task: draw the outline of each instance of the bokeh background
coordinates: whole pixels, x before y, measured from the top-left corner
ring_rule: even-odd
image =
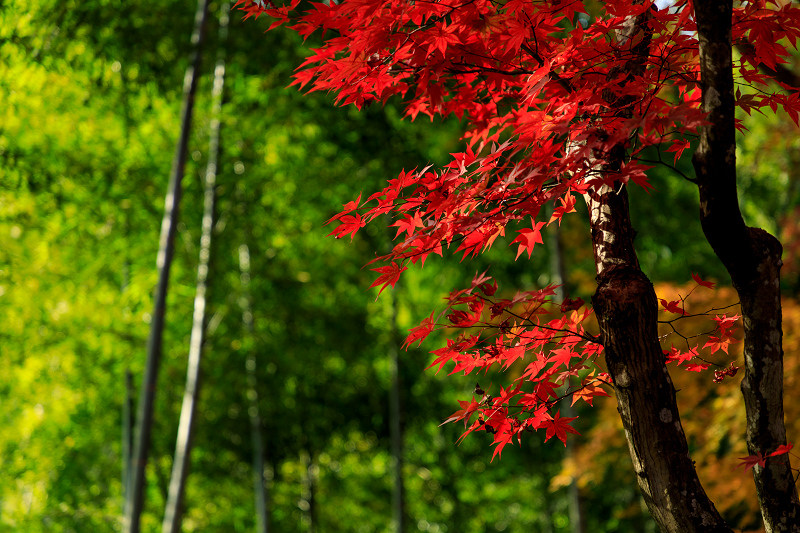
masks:
[[[363,109],[334,107],[332,96],[289,89],[292,72],[313,45],[284,30],[267,32],[267,19],[243,21],[234,10],[226,42],[216,36],[221,3],[211,4],[169,295],[162,368],[159,379],[142,530],[157,531],[161,525],[185,379],[200,234],[214,59],[223,48],[227,59],[207,328],[200,407],[184,509],[183,532],[255,531],[247,359],[254,357],[270,527],[277,532],[394,532],[392,497],[395,481],[390,425],[391,354],[397,352],[407,532],[655,532],[638,492],[613,398],[597,399],[595,409],[576,404],[578,436],[570,449],[536,434],[491,462],[491,435],[473,434],[458,445],[459,425],[439,425],[474,390],[476,378],[424,371],[445,335],[431,336],[421,348],[398,349],[407,330],[440,306],[442,297],[488,267],[504,293],[544,287],[553,282],[553,232],[531,260],[514,261],[515,250],[500,238],[489,253],[470,262],[447,256],[406,272],[394,291],[367,290],[375,275],[364,265],[389,247],[394,233],[385,222],[365,227],[354,240],[326,238],[325,222],[362,191],[368,195],[404,169],[448,162],[448,153],[459,150],[462,125],[455,121],[406,121],[400,101]],[[125,404],[139,395],[156,275],[155,261],[166,186],[179,127],[180,102],[195,8],[190,0],[4,0],[0,2],[0,532],[108,532],[121,530]],[[742,116],[749,131],[737,150],[741,179],[740,199],[747,222],[783,237],[787,415],[790,441],[800,433],[798,366],[800,362],[800,307],[797,303],[800,200],[800,136],[785,115]],[[719,282],[719,291],[695,290],[689,309],[700,310],[736,303],[726,273],[708,247],[699,226],[694,186],[658,167],[649,176],[658,192],[630,191],[640,262],[664,299],[688,293],[691,272]],[[745,452],[743,417],[737,378],[714,386],[709,375],[675,371],[684,423],[702,480],[726,518],[744,531],[760,528],[751,476],[733,468]],[[580,212],[565,219],[560,233],[569,294],[589,299],[595,286],[587,218]],[[245,292],[238,267],[240,246],[250,250],[250,283]],[[250,299],[254,331],[243,325],[241,303]],[[509,377],[481,376],[483,388]],[[688,155],[678,164],[691,173]]]

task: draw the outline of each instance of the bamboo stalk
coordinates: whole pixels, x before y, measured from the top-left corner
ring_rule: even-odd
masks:
[[[407,527],[405,512],[405,491],[403,475],[403,433],[401,421],[401,408],[399,366],[399,357],[397,333],[397,286],[391,296],[392,298],[391,323],[390,321],[391,334],[389,349],[391,361],[390,417],[391,454],[394,460],[394,486],[392,497],[393,519],[396,533],[405,533]]]
[[[131,458],[133,443],[133,421],[132,417],[133,407],[133,377],[130,370],[126,370],[125,375],[125,397],[123,405],[122,420],[122,478],[123,498],[122,502],[123,510],[129,494],[132,475],[132,465]]]
[[[566,271],[564,266],[563,247],[560,223],[550,231],[550,262],[552,283],[561,285],[556,289],[556,297],[559,302],[563,302],[568,296]],[[570,533],[585,533],[585,523],[579,489],[574,478],[571,478],[568,488],[568,509],[570,521]],[[566,397],[562,403],[561,410],[563,417],[574,417],[574,411],[571,402],[571,397]],[[566,443],[566,450],[565,459],[569,459],[574,453],[574,442],[569,438]],[[567,388],[571,387],[571,378],[569,378]]]
[[[224,83],[225,67],[223,43],[227,33],[229,5],[225,2],[220,9],[220,46],[218,53],[212,96],[212,116],[210,128],[209,153],[205,176],[204,209],[200,246],[195,300],[187,370],[187,378],[182,407],[167,501],[162,527],[162,533],[178,533],[180,529],[183,499],[191,454],[192,436],[200,388],[200,372],[204,340],[209,268],[216,199],[216,179],[219,151],[220,129],[220,118]]]
[[[162,222],[157,259],[158,276],[150,334],[148,341],[146,366],[138,404],[136,422],[137,426],[134,446],[132,476],[123,519],[123,533],[140,533],[140,518],[144,502],[145,471],[149,452],[156,384],[161,357],[165,310],[170,267],[174,251],[174,237],[177,225],[182,178],[184,173],[187,149],[201,57],[201,49],[204,38],[204,29],[209,0],[198,0],[194,29],[191,40],[194,47],[193,56],[184,78],[180,136],[176,146],[165,202],[165,210]]]
[[[268,502],[268,494],[264,480],[265,463],[264,458],[264,446],[261,431],[261,419],[259,415],[256,370],[256,358],[251,346],[246,358],[247,384],[248,388],[247,393],[250,404],[248,412],[251,423],[251,437],[253,449],[252,463],[255,505],[257,520],[256,532],[261,533],[268,533],[269,529]],[[251,310],[249,289],[250,277],[250,258],[249,249],[245,243],[239,247],[239,255],[240,277],[243,295],[240,301],[244,326],[247,335],[252,337],[254,328],[253,323],[253,315]]]

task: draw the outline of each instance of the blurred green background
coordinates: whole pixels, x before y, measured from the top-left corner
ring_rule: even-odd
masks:
[[[280,30],[266,33],[267,19],[245,21],[234,11],[226,44],[215,33],[221,4],[212,2],[172,274],[142,530],[160,529],[184,385],[197,263],[214,60],[221,45],[227,54],[216,224],[211,261],[209,313],[200,408],[185,504],[183,531],[254,531],[255,523],[245,360],[255,353],[272,531],[286,532],[392,532],[393,461],[389,429],[390,353],[407,331],[438,306],[443,296],[489,266],[504,291],[550,284],[549,244],[531,260],[514,262],[508,239],[468,265],[450,257],[407,272],[394,291],[366,290],[374,276],[363,264],[389,247],[393,232],[379,222],[366,228],[352,241],[327,238],[324,223],[362,190],[367,196],[404,168],[443,163],[459,148],[460,123],[403,122],[400,102],[365,109],[335,108],[329,95],[285,89],[308,49],[296,35]],[[164,194],[178,130],[182,80],[188,61],[195,2],[184,0],[117,2],[102,0],[2,0],[0,10],[0,532],[100,532],[121,530],[122,480],[122,420],[126,370],[133,372],[136,395],[143,370]],[[423,371],[442,336],[399,354],[408,532],[572,532],[562,444],[535,436],[491,463],[490,435],[475,434],[456,447],[459,426],[438,426],[475,387],[474,379]],[[631,192],[642,267],[655,281],[684,282],[693,271],[726,283],[727,277],[702,236],[697,219],[696,193],[690,184],[656,169],[650,178],[658,193]],[[796,240],[798,136],[782,116],[747,119],[752,133],[741,145],[742,203],[749,222]],[[579,490],[586,531],[655,531],[641,503],[629,463],[622,461]],[[565,219],[562,235],[571,294],[589,299],[595,282],[588,235],[583,212]],[[243,243],[250,247],[253,335],[243,328],[238,250]],[[795,248],[787,247],[786,292],[795,293],[798,286]],[[591,432],[596,415],[580,408],[576,429]]]

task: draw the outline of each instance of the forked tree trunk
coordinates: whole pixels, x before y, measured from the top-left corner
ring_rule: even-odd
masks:
[[[731,43],[732,0],[695,0],[695,9],[700,45],[700,63],[704,111],[708,112],[709,125],[702,127],[700,143],[693,159],[700,192],[700,218],[706,238],[728,271],[740,298],[744,327],[745,372],[741,385],[747,416],[747,446],[750,454],[765,456],[786,443],[783,404],[783,363],[780,276],[782,246],[778,240],[763,230],[746,226],[738,206],[735,158],[735,106]],[[800,531],[800,506],[788,454],[768,460],[765,467],[755,465],[753,472],[766,532]]]
[[[162,222],[157,263],[159,274],[155,295],[150,334],[147,349],[147,358],[137,411],[132,474],[123,520],[123,533],[138,533],[140,529],[140,517],[144,502],[145,472],[149,452],[157,378],[160,365],[169,273],[174,249],[174,239],[177,223],[182,179],[184,170],[201,55],[201,48],[204,38],[204,29],[209,0],[198,0],[194,29],[191,40],[194,47],[193,56],[187,69],[184,80],[180,135],[173,160],[165,202],[165,210]]]

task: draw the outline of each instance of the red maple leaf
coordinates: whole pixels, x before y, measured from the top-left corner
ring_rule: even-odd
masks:
[[[713,282],[705,281],[700,278],[697,274],[693,273],[691,275],[694,280],[694,281],[698,283],[698,285],[706,287],[712,289],[714,289],[715,285]]]
[[[792,443],[788,443],[785,445],[781,445],[773,452],[768,455],[768,457],[777,456],[789,453],[792,448],[793,448],[793,444]]]
[[[417,227],[423,227],[423,223],[419,212],[417,210],[412,217],[410,216],[396,222],[391,225],[399,228],[395,237],[396,238],[400,236],[403,232],[407,232],[410,237],[414,232]]]
[[[513,244],[519,242],[519,246],[516,258],[517,260],[524,251],[527,251],[530,259],[535,243],[544,244],[541,235],[541,230],[545,223],[543,222],[539,222],[535,223],[532,223],[532,229],[523,228],[517,232],[521,233],[510,243]]]
[[[579,434],[580,433],[568,424],[570,422],[578,417],[560,417],[560,412],[557,412],[554,418],[544,423],[542,427],[546,428],[546,433],[545,442],[554,436],[555,436],[566,445],[567,433]]]
[[[682,352],[673,345],[670,350],[670,352],[665,352],[666,358],[667,363],[676,362],[680,365],[693,359],[699,355],[696,347],[689,350],[685,352]]]
[[[697,363],[695,364],[688,364],[684,367],[686,371],[699,372],[708,369],[710,366],[710,364],[704,363]]]
[[[720,316],[718,315],[712,318],[717,323],[717,327],[722,331],[726,331],[741,317],[738,315],[728,317],[726,313]]]
[[[536,386],[535,393],[536,396],[540,402],[545,402],[551,397],[558,398],[558,395],[555,391],[556,385],[548,380],[543,380]]]
[[[479,408],[480,406],[479,402],[475,402],[474,395],[471,401],[467,401],[457,400],[462,408],[454,413],[438,426],[440,427],[448,423],[458,421],[463,419],[465,428],[466,428],[470,418]]]
[[[560,306],[560,310],[565,313],[569,311],[576,310],[585,304],[584,300],[579,297],[574,299],[565,299]]]
[[[495,449],[490,462],[496,457],[501,457],[502,450],[507,444],[511,442],[515,433],[514,428],[510,420],[504,419],[498,428],[496,428],[494,441],[492,442],[497,446]]]
[[[550,219],[548,225],[557,220],[560,226],[562,218],[565,214],[575,212],[576,198],[573,194],[567,193],[564,197],[557,199],[560,204],[554,209]]]
[[[590,377],[585,381],[587,381],[583,386],[572,394],[572,406],[579,400],[582,399],[591,405],[595,396],[609,396],[608,392],[602,388],[601,384],[598,380],[598,378]]]
[[[745,466],[745,472],[757,465],[763,468],[765,466],[766,458],[759,453],[759,454],[747,456],[748,457],[741,457],[738,459],[742,462],[735,467],[734,470],[740,467]]]
[[[563,364],[565,368],[569,368],[571,359],[576,357],[580,357],[580,355],[572,350],[569,346],[565,346],[565,347],[552,350],[549,358],[548,359],[549,362],[553,362],[555,367],[560,366],[558,365]]]
[[[359,208],[362,194],[360,193],[357,199],[353,201],[343,204],[343,210],[339,213],[327,221],[324,225],[327,225],[336,220],[338,220],[343,216]]]
[[[677,314],[684,315],[684,316],[689,314],[682,308],[677,305],[684,303],[681,300],[670,301],[668,302],[663,299],[659,299],[660,302],[664,309],[670,312]]]
[[[676,165],[682,154],[690,145],[689,141],[685,139],[676,139],[670,147],[664,151],[667,152],[675,152],[675,160],[674,162]]]
[[[731,342],[727,339],[721,339],[718,337],[713,336],[709,336],[708,340],[702,349],[710,348],[712,354],[715,353],[721,349],[727,354],[728,352],[728,347]]]
[[[415,342],[419,341],[419,345],[421,345],[422,341],[432,332],[435,326],[434,314],[433,310],[428,318],[423,319],[419,326],[410,329],[410,332],[402,346],[406,348],[406,349]]]
[[[333,235],[337,238],[341,238],[346,235],[350,235],[351,240],[359,229],[365,226],[366,223],[358,212],[353,215],[344,215],[338,220],[342,223],[328,235]],[[335,219],[331,219],[332,222]]]
[[[394,287],[403,271],[407,270],[407,267],[402,267],[392,261],[391,265],[370,269],[381,274],[372,284],[369,288],[377,286],[381,286],[379,294],[388,286]]]

